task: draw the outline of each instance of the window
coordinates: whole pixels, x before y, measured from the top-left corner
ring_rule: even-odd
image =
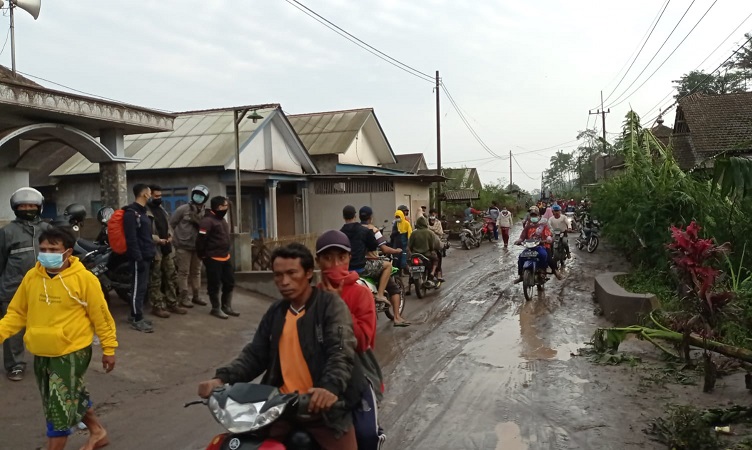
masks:
[[[175,209],[180,206],[188,203],[189,199],[188,197],[189,191],[189,187],[183,187],[167,188],[163,187],[162,192],[163,206],[169,214],[173,213]]]
[[[314,193],[320,195],[341,194],[364,193],[394,192],[393,182],[388,180],[358,179],[353,180],[337,181],[322,180],[314,182]]]

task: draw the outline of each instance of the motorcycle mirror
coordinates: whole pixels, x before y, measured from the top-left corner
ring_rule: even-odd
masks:
[[[78,225],[73,225],[72,228],[72,230],[78,232],[80,228]]]
[[[459,220],[455,220],[457,221],[455,222],[459,224],[461,222]]]

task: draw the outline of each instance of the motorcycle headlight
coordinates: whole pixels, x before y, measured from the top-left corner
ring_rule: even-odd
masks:
[[[280,404],[269,409],[258,415],[250,431],[254,431],[264,427],[272,423],[278,419],[282,414],[285,410],[286,404]]]
[[[226,403],[223,409],[212,395],[209,400],[209,408],[217,421],[230,432],[236,434],[251,431],[258,415],[258,408],[262,406],[264,402],[258,403],[240,404],[230,398],[226,398]]]

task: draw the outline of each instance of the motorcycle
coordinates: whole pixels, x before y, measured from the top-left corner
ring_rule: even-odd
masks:
[[[79,258],[84,267],[95,275],[99,279],[105,299],[109,304],[110,298],[110,291],[114,290],[121,299],[126,302],[130,300],[131,284],[131,274],[125,256],[113,253],[106,240],[106,230],[107,222],[114,211],[112,208],[106,207],[99,210],[97,217],[102,227],[96,241],[92,241],[77,237],[72,254]],[[69,228],[75,232],[80,230],[86,215],[85,207],[78,204],[70,204],[65,210],[63,214],[58,216],[51,222],[52,226]]]
[[[539,261],[539,254],[536,248],[541,245],[541,241],[537,238],[524,240],[521,244],[524,248],[520,256],[524,261],[523,264],[522,281],[523,285],[523,292],[526,300],[529,301],[533,299],[533,287],[536,286],[539,291],[543,290],[545,284],[549,279],[547,275],[547,266],[546,261]]]
[[[463,248],[468,250],[473,247],[479,247],[482,239],[482,229],[483,225],[474,221],[472,222],[465,222],[459,234],[461,242]],[[459,219],[456,223],[460,223]]]
[[[375,299],[378,294],[378,286],[379,280],[366,277],[361,277],[357,282],[371,290],[375,302],[377,315],[382,312],[385,314],[388,319],[393,320],[394,316],[390,302],[384,302]],[[399,312],[401,315],[405,306],[405,293],[404,284],[402,280],[399,268],[393,266],[391,276],[393,280],[399,288],[400,301]],[[386,257],[382,257],[382,259],[390,260],[393,258]]]
[[[489,242],[493,242],[494,236],[494,228],[495,220],[489,217],[485,217],[481,232],[482,234],[481,241],[487,238]]]
[[[248,383],[238,383],[215,388],[208,400],[200,400],[186,403],[184,407],[200,404],[206,405],[216,421],[228,431],[215,436],[205,450],[222,450],[281,449],[311,450],[319,448],[310,434],[299,428],[292,431],[283,442],[265,436],[267,428],[278,420],[283,420],[299,424],[319,419],[308,411],[311,395],[297,393],[283,394],[275,387],[265,385]],[[335,403],[335,407],[343,408],[344,402],[340,400]]]
[[[429,279],[430,270],[432,266],[431,260],[427,257],[418,253],[412,253],[411,257],[408,259],[409,275],[410,273],[409,283],[414,284],[416,289],[416,294],[419,299],[424,297],[427,293],[428,289],[433,289],[438,290],[441,286],[442,282],[438,280],[434,281]]]
[[[553,232],[553,251],[552,258],[555,263],[557,268],[564,268],[567,257],[566,250],[565,242],[566,238],[566,233],[562,231],[557,230]]]
[[[565,215],[568,219],[570,223],[570,228],[574,229],[572,230],[576,230],[580,227],[579,226],[576,216],[576,213],[573,211],[569,211],[565,212]]]
[[[576,241],[576,245],[579,250],[587,249],[588,253],[593,253],[597,248],[599,244],[600,227],[600,223],[597,219],[592,219],[588,216],[585,216],[580,233]]]

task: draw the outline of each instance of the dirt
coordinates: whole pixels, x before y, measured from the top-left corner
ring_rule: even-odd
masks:
[[[683,385],[667,382],[657,352],[645,342],[628,341],[620,349],[643,359],[636,365],[603,366],[577,355],[596,327],[609,325],[593,313],[593,278],[599,272],[625,270],[623,260],[605,245],[592,254],[574,250],[563,281],[552,279],[534,301],[525,302],[520,286],[511,283],[516,275],[517,249],[504,250],[499,244],[484,243],[479,250],[452,249],[444,264],[447,283],[423,299],[407,297],[406,316],[414,322],[410,328],[395,328],[381,315],[376,350],[386,378],[387,392],[379,417],[388,434],[386,449],[603,449],[664,448],[642,432],[651,418],[662,415],[667,402],[722,407],[734,399],[748,398],[742,372],[720,379],[713,394],[702,394],[702,384]],[[93,402],[111,436],[111,449],[204,449],[213,436],[223,431],[203,405],[185,409],[182,403],[196,399],[197,382],[211,377],[215,368],[233,358],[248,340],[271,300],[240,290],[235,301],[241,316],[223,322],[208,315],[209,307],[195,307],[186,315],[154,320],[156,332],[148,336],[129,329],[125,323],[126,307],[122,302],[113,305],[121,348],[117,351],[117,366],[111,374],[103,374],[97,348],[88,376]],[[40,399],[30,375],[18,384],[0,378],[3,406],[0,410],[0,449],[33,449],[42,447],[45,441]],[[85,435],[73,436],[69,449],[84,443]]]

